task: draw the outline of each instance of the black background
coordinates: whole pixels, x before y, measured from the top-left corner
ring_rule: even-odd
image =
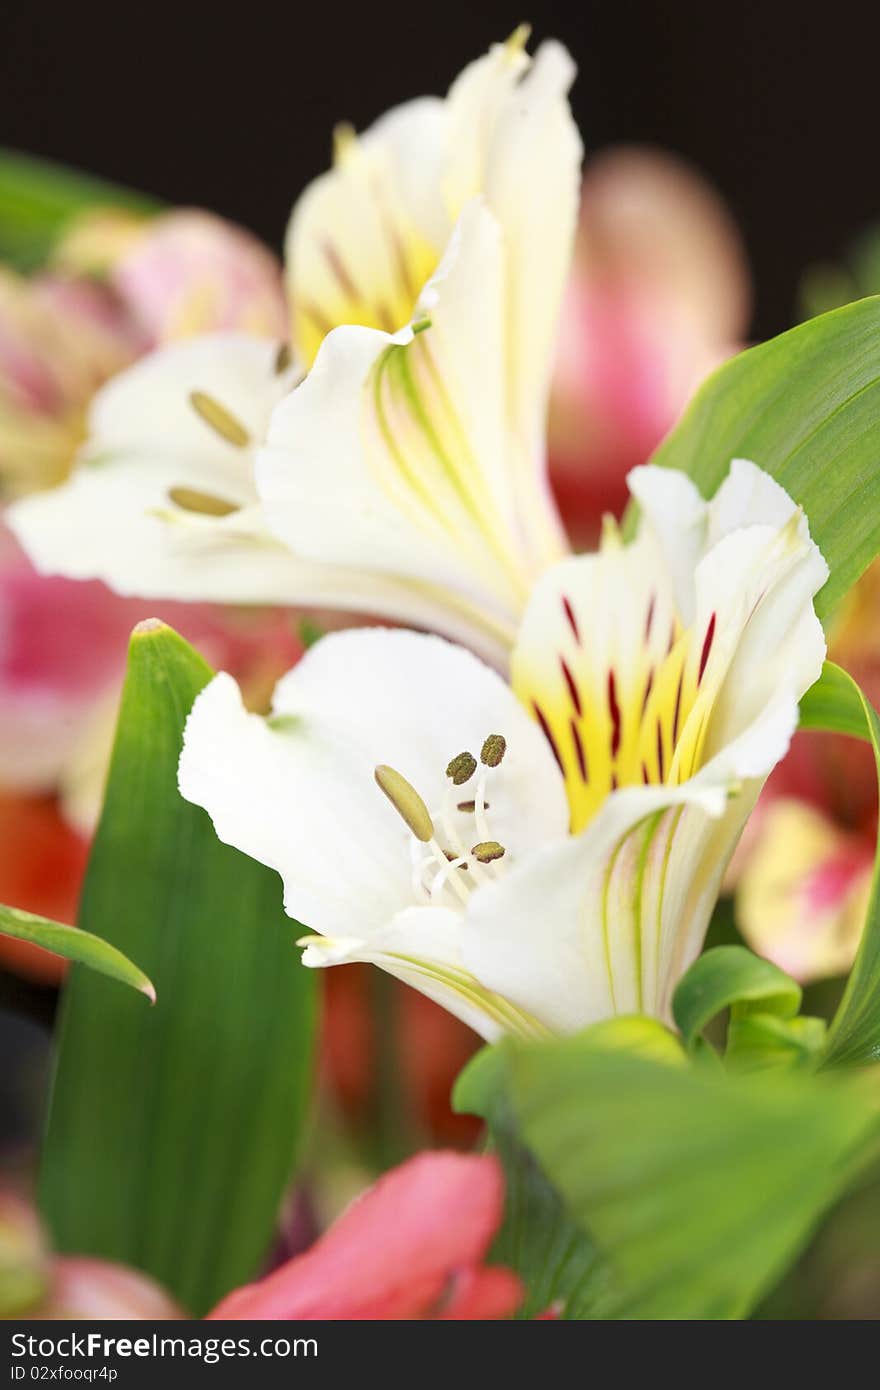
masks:
[[[426,91],[442,92],[462,65],[523,18],[531,19],[537,38],[555,33],[570,46],[581,67],[573,104],[589,149],[625,140],[662,144],[690,158],[726,196],[743,229],[757,284],[755,335],[779,332],[793,320],[797,279],[807,263],[837,256],[854,234],[880,216],[880,171],[877,160],[880,5],[844,0],[812,6],[779,0],[722,4],[714,0],[587,1],[578,5],[534,0],[525,16],[513,4],[381,0],[374,4],[235,1],[223,5],[124,3],[108,9],[84,3],[0,0],[0,142],[73,163],[176,202],[209,206],[248,225],[278,247],[291,201],[304,182],[327,165],[331,125],[344,118],[362,127],[392,103]]]

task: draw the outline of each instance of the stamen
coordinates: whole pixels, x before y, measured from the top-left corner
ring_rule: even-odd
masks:
[[[474,813],[476,808],[476,802],[472,800],[457,802],[457,810],[464,813]],[[481,809],[486,810],[490,809],[489,803],[483,801]]]
[[[489,840],[481,842],[474,846],[471,852],[476,860],[482,864],[488,864],[503,857],[506,851],[503,845],[496,841]]]
[[[481,749],[480,760],[484,765],[493,768],[499,766],[505,755],[507,746],[505,738],[499,734],[491,734],[485,740]]]
[[[200,391],[192,391],[189,396],[189,402],[198,415],[226,441],[238,447],[246,447],[250,442],[250,435],[243,425],[221,404],[208,394]]]
[[[481,841],[487,841],[491,839],[486,813],[488,806],[486,799],[486,785],[489,769],[485,763],[480,770],[477,782],[474,806],[474,814],[476,829]]]
[[[333,128],[333,163],[337,166],[342,165],[352,153],[357,139],[355,128],[350,122],[340,122]]]
[[[290,367],[292,360],[292,352],[290,342],[280,342],[274,361],[274,371],[276,375],[281,375]]]
[[[527,23],[521,23],[513,32],[505,42],[506,55],[511,59],[518,57],[525,49],[531,35],[531,25]]]
[[[186,511],[214,517],[226,517],[240,510],[239,505],[225,500],[216,496],[183,486],[169,488],[168,498],[176,506]]]
[[[457,786],[463,785],[471,778],[477,767],[477,761],[469,751],[463,751],[451,760],[446,769],[446,776]]]
[[[434,826],[428,810],[419,794],[401,774],[387,765],[378,765],[375,770],[374,775],[377,784],[398,812],[415,837],[423,843],[428,843],[434,838]]]

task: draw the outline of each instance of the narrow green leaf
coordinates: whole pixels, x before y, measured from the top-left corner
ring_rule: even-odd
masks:
[[[511,1098],[522,1138],[565,1201],[572,1217],[592,1238],[612,1269],[613,1316],[625,1318],[723,1319],[744,1317],[802,1247],[817,1221],[869,1159],[880,1137],[876,1087],[869,1091],[860,1078],[777,1072],[741,1077],[691,1064],[683,1066],[592,1045],[587,1034],[542,1045],[508,1049],[507,1064]]]
[[[772,474],[805,510],[813,536],[832,570],[829,580],[817,597],[817,610],[824,619],[880,550],[880,302],[880,298],[868,298],[815,318],[764,344],[742,353],[717,370],[698,392],[684,416],[654,454],[654,463],[687,471],[707,497],[713,495],[735,457],[746,457]]]
[[[298,929],[283,913],[277,876],[219,841],[206,814],[177,793],[176,772],[183,725],[195,696],[212,674],[201,658],[167,627],[152,622],[140,625],[133,638],[106,800],[90,861],[80,921],[146,965],[158,989],[156,1009],[138,1009],[128,996],[75,967],[65,991],[58,1041],[58,1061],[42,1164],[40,1201],[58,1249],[116,1259],[143,1269],[169,1288],[194,1315],[201,1315],[229,1290],[254,1276],[272,1238],[276,1216],[297,1153],[308,1097],[314,1009],[313,976],[301,966],[293,943]]]
[[[128,985],[146,995],[155,1004],[155,991],[148,977],[124,955],[105,940],[76,928],[49,920],[13,907],[0,905],[0,934],[32,943],[68,960],[84,964],[99,973]]]
[[[708,950],[695,961],[678,983],[672,1001],[673,1014],[686,1046],[691,1047],[710,1022],[725,1009],[730,1008],[734,1017],[741,1017],[753,1011],[793,1019],[800,1006],[802,992],[796,982],[774,965],[741,946],[727,945]]]
[[[829,1031],[824,1061],[826,1065],[862,1065],[880,1060],[880,842],[878,842],[866,919],[857,955],[844,994]],[[878,778],[880,783],[880,720],[875,710],[853,679],[841,670],[840,674],[861,703],[864,723],[873,745]]]
[[[835,732],[870,741],[870,731],[865,716],[864,706],[857,686],[847,672],[833,663],[826,662],[819,680],[809,689],[801,702],[799,727],[806,730]]]
[[[160,204],[146,196],[69,168],[14,151],[0,148],[0,259],[21,271],[33,271],[44,262],[57,238],[75,215],[90,207],[112,207],[147,213],[157,211]]]

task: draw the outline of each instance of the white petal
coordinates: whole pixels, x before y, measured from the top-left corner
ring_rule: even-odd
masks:
[[[643,1012],[667,1019],[674,984],[699,952],[727,864],[766,774],[785,752],[797,718],[796,705],[774,709],[694,779],[680,787],[627,788],[611,794],[583,834],[545,847],[470,899],[462,939],[463,962],[487,989],[496,991],[554,1031],[571,1032],[608,1015]]]
[[[709,545],[738,529],[754,525],[768,525],[778,529],[783,527],[797,509],[795,503],[782,486],[769,474],[747,459],[733,459],[728,473],[709,505]]]
[[[686,624],[692,621],[695,607],[694,574],[697,564],[705,549],[709,520],[709,507],[690,478],[680,471],[649,465],[632,469],[626,477],[629,490],[641,509],[640,536],[647,528],[653,532],[660,547],[666,567],[672,577],[678,610]]]
[[[513,858],[528,846],[564,833],[567,811],[558,771],[540,734],[500,678],[470,654],[439,639],[406,632],[364,629],[333,635],[316,644],[277,688],[272,721],[245,713],[234,681],[221,675],[199,697],[188,722],[180,768],[180,786],[185,797],[208,809],[219,836],[283,875],[285,910],[311,929],[327,935],[369,939],[398,912],[417,901],[412,880],[409,831],[374,783],[374,769],[381,762],[393,766],[428,800],[431,810],[446,786],[445,766],[463,748],[475,749],[490,732],[507,738],[509,751],[492,784],[492,820]]]
[[[196,391],[220,406],[255,443],[265,431],[271,409],[291,386],[292,376],[278,376],[273,369],[277,345],[238,335],[212,335],[155,352],[115,378],[95,396],[90,417],[90,434],[79,464],[66,485],[21,501],[9,512],[9,523],[40,572],[103,580],[118,592],[131,595],[249,602],[282,601],[294,592],[299,567],[263,526],[253,483],[253,447],[233,444],[194,409],[190,396]],[[174,506],[169,493],[178,487],[204,494],[240,509],[220,518]]]
[[[408,330],[394,336],[362,327],[340,327],[326,338],[308,379],[276,410],[257,468],[257,483],[271,528],[295,551],[323,563],[356,565],[445,590],[453,610],[464,604],[483,612],[493,631],[511,634],[531,576],[521,532],[527,520],[518,510],[510,471],[502,343],[503,303],[498,225],[477,202],[468,208],[439,270],[422,297],[418,313],[430,317],[430,326],[416,335]]]
[[[460,955],[462,915],[446,908],[416,907],[400,912],[386,928],[372,935],[369,940],[354,938],[305,938],[304,964],[313,968],[358,961],[376,965],[427,996],[460,1019],[489,1042],[494,1042],[506,1033],[534,1036],[541,1031],[535,1021],[521,1014],[506,1001],[486,990],[463,968]]]
[[[532,487],[535,470],[543,478],[547,403],[562,296],[570,266],[578,215],[582,145],[566,98],[577,69],[562,45],[551,41],[539,47],[532,66],[499,114],[488,155],[485,186],[485,199],[505,230],[509,368],[515,429],[524,447],[525,493]]]
[[[342,324],[357,324],[393,332],[408,323],[423,285],[436,268],[451,225],[439,204],[443,109],[439,101],[423,99],[395,109],[362,137],[349,137],[333,168],[314,180],[295,205],[286,237],[286,266],[293,311],[293,333],[296,349],[306,365],[311,365],[325,333]]]

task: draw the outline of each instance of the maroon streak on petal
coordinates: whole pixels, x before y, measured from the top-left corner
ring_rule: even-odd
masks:
[[[571,603],[567,596],[562,595],[562,605],[568,622],[576,641],[580,643],[581,640],[577,620]]]
[[[579,690],[571,671],[564,657],[560,657],[560,663],[563,674],[568,690],[571,702],[578,716],[582,717],[582,708],[580,694]]]
[[[545,715],[537,701],[533,700],[532,707],[536,718],[550,746],[559,767],[564,772],[561,756],[553,735]]]
[[[709,621],[702,649],[697,682],[699,684],[702,679],[712,646],[715,631],[716,621],[716,613],[713,612]]]

